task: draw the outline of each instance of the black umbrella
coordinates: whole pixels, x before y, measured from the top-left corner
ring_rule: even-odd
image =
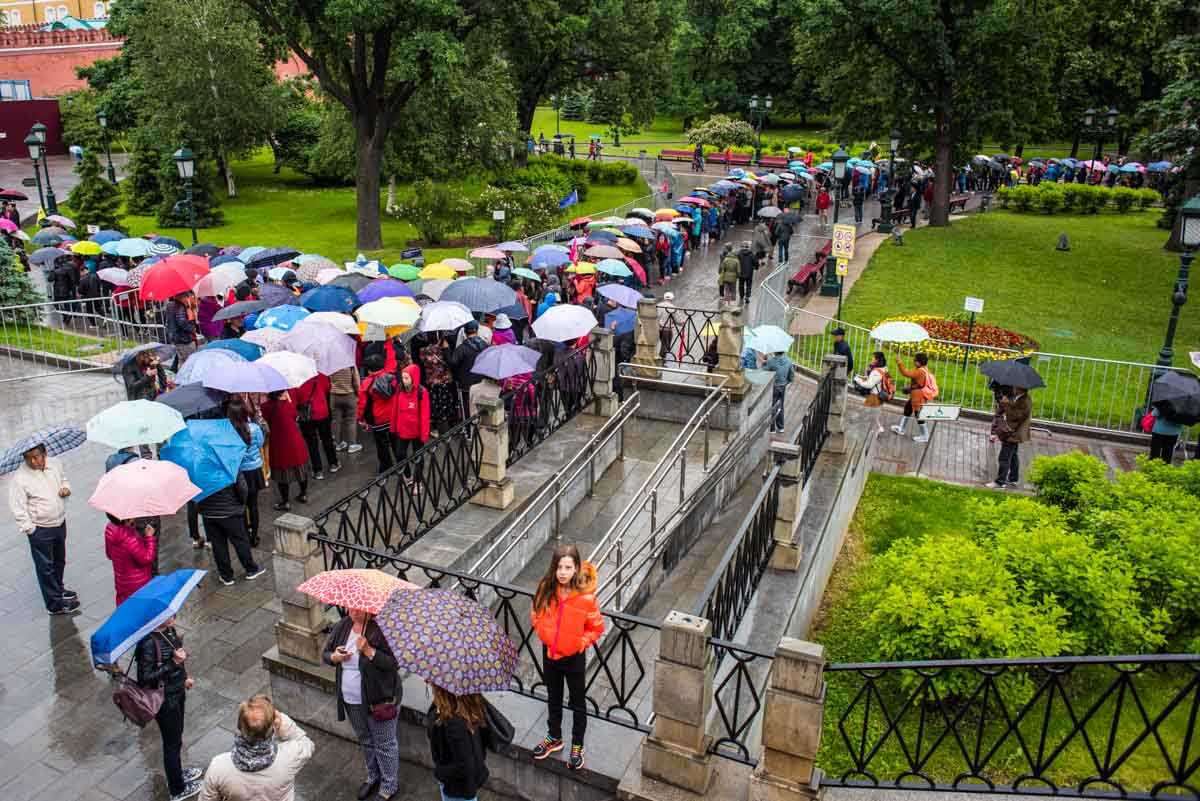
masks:
[[[301,254],[299,251],[290,248],[274,247],[262,251],[257,254],[247,263],[247,267],[255,269],[267,268],[278,265],[295,257]]]
[[[347,272],[331,280],[327,285],[343,287],[351,291],[356,293],[371,283],[373,279],[360,273],[354,272]]]
[[[796,225],[801,224],[801,219],[800,215],[793,211],[788,211],[782,215],[777,219],[777,223]]]
[[[156,354],[160,362],[167,363],[175,357],[176,349],[173,345],[157,343],[150,343],[135,347],[122,355],[112,366],[112,373],[117,380],[122,380],[122,370],[128,362],[142,352],[152,349]]]
[[[187,254],[203,256],[212,259],[220,255],[221,251],[219,247],[212,244],[203,243],[187,248],[184,252]]]
[[[0,189],[0,200],[24,201],[29,199],[27,195],[15,189]]]
[[[1172,422],[1185,425],[1193,425],[1200,421],[1200,379],[1190,373],[1171,370],[1159,376],[1151,385],[1151,405],[1157,408],[1163,418]]]
[[[157,236],[152,240],[152,244],[168,245],[177,249],[178,250],[183,250],[183,245],[179,240],[168,236]]]
[[[1028,389],[1040,388],[1045,386],[1043,379],[1025,360],[1013,359],[1005,360],[991,360],[983,362],[980,366],[980,371],[985,375],[993,379],[997,384]]]
[[[805,194],[805,190],[803,186],[798,184],[788,186],[781,190],[780,195],[781,202],[790,202],[802,199]]]
[[[155,400],[177,410],[186,418],[208,413],[218,410],[228,397],[228,393],[218,390],[207,388],[200,383],[185,384],[160,396]]]
[[[1003,153],[993,154],[992,159],[999,162],[1010,161],[1011,157],[1007,154]]]
[[[216,312],[212,319],[215,321],[222,321],[227,319],[231,319],[257,312],[270,307],[270,304],[262,300],[250,300],[236,302],[225,307]]]
[[[261,287],[259,295],[261,302],[265,302],[268,307],[274,307],[284,305],[299,305],[299,298],[287,287],[274,284],[268,284]]]

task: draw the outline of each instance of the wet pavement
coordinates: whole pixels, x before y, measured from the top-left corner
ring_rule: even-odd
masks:
[[[28,187],[22,186],[22,179],[34,177],[32,162],[27,159],[0,159],[0,186],[16,189],[27,195],[29,200],[16,202],[23,221],[27,221],[36,215],[39,205],[37,186]],[[50,184],[54,191],[58,204],[65,204],[70,192],[78,182],[78,175],[74,172],[75,162],[70,155],[49,156]],[[123,153],[112,153],[112,160],[119,182],[124,176],[124,168],[129,156]],[[100,154],[102,169],[107,169],[104,155]]]

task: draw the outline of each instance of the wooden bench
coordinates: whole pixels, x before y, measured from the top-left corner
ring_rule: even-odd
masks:
[[[788,281],[787,286],[788,295],[794,292],[801,292],[806,295],[814,289],[822,280],[825,269],[831,260],[832,243],[831,241],[814,253],[813,260],[801,266]]]
[[[694,151],[686,150],[679,150],[663,149],[659,157],[664,160],[680,161],[691,162],[693,159]]]
[[[731,153],[726,163],[730,165],[747,166],[751,166],[753,159],[752,154]]]
[[[890,216],[892,225],[894,226],[899,225],[911,218],[911,209],[907,208],[893,210]],[[881,218],[872,218],[871,225],[872,231],[881,223]]]
[[[763,156],[758,161],[758,166],[781,169],[785,169],[788,164],[788,160],[786,157],[774,156]]]
[[[965,213],[965,208],[966,204],[969,199],[969,195],[958,195],[950,197],[948,208],[949,213],[954,213],[956,207],[960,212]]]

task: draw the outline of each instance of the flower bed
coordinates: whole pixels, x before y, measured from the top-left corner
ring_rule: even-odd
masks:
[[[924,351],[932,358],[941,358],[960,361],[967,349],[958,343],[966,343],[969,325],[965,319],[950,318],[924,314],[911,314],[887,317],[876,322],[876,326],[889,321],[907,321],[919,324],[929,333],[931,340],[919,343],[888,344],[891,349],[905,353]],[[973,362],[1013,358],[1012,350],[1027,354],[1038,350],[1039,344],[1028,336],[1000,327],[976,322],[971,332],[968,359]]]

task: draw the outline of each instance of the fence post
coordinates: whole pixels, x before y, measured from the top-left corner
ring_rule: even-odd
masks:
[[[778,570],[797,571],[802,554],[802,544],[799,539],[800,522],[805,506],[805,483],[803,479],[799,445],[782,442],[771,442],[770,449],[772,459],[780,466],[778,499],[773,536],[775,545],[771,553],[769,567]]]
[[[764,696],[762,734],[762,756],[750,780],[749,798],[759,801],[799,801],[819,798],[822,794],[820,787],[821,770],[814,765],[821,741],[824,706],[824,650],[822,645],[783,636],[778,646],[770,670],[767,689]]]
[[[844,356],[829,354],[822,358],[822,374],[833,373],[834,377],[827,422],[828,438],[822,449],[835,453],[844,453],[846,448],[845,439],[845,424],[844,419],[846,404],[847,378],[847,364]]]
[[[720,327],[718,331],[718,363],[714,371],[730,377],[726,386],[733,395],[740,398],[746,390],[746,381],[741,363],[741,355],[744,348],[744,331],[743,306],[723,303],[720,312]]]
[[[654,664],[652,706],[655,719],[651,733],[644,740],[642,750],[642,774],[701,795],[707,791],[713,776],[712,755],[708,753],[712,738],[706,734],[706,722],[713,702],[714,656],[709,643],[712,625],[709,620],[673,610],[666,616],[661,631],[659,655]]]
[[[503,401],[497,396],[478,397],[475,404],[481,414],[479,424],[482,452],[479,474],[485,485],[471,499],[471,503],[495,509],[506,509],[514,501],[514,484],[507,476],[507,461],[509,453],[509,434]]]
[[[317,529],[312,519],[286,512],[276,518],[273,526],[275,547],[272,558],[275,589],[282,605],[282,616],[275,626],[278,649],[281,654],[319,665],[324,642],[325,608],[319,601],[294,589],[305,580],[323,571],[325,567],[319,544],[307,538]]]
[[[659,356],[659,327],[657,303],[656,298],[644,298],[638,301],[635,331],[635,355],[631,362],[650,368],[661,368],[662,360]],[[651,378],[658,376],[658,369],[637,371],[642,377]]]
[[[616,355],[613,330],[598,326],[591,331],[593,357],[597,366],[592,388],[595,401],[594,413],[605,418],[615,415],[618,406],[618,399],[613,390],[614,379],[616,374]]]

